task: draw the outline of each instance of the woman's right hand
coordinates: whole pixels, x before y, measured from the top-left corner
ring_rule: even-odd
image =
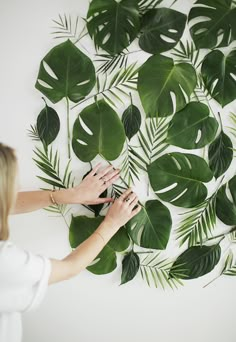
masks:
[[[129,188],[118,198],[116,199],[107,212],[106,216],[104,220],[104,221],[109,223],[113,228],[118,229],[123,226],[133,217],[141,210],[141,206],[136,203],[138,203],[138,199],[137,195],[133,192],[131,188]]]

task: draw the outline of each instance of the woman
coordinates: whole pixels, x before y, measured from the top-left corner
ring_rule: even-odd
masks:
[[[100,194],[119,177],[119,170],[115,170],[110,166],[100,170],[100,163],[95,166],[79,185],[73,188],[53,192],[47,191],[17,192],[18,185],[17,174],[17,160],[12,148],[0,143],[0,342],[21,342],[21,313],[36,307],[41,302],[48,285],[74,277],[91,263],[115,233],[128,221],[140,211],[137,195],[128,188],[110,207],[105,218],[93,234],[62,260],[50,259],[27,252],[17,247],[9,241],[8,218],[9,214],[28,212],[48,206],[54,203],[61,204],[65,203],[72,204],[78,203],[83,204],[95,204],[114,201],[112,198],[99,198]]]

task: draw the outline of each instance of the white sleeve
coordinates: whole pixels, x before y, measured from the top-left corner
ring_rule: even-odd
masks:
[[[0,291],[6,295],[4,300],[9,302],[5,303],[8,310],[6,311],[26,311],[34,309],[40,304],[47,290],[49,277],[51,273],[51,260],[39,255],[35,255],[17,247],[13,244],[7,241],[0,252]]]

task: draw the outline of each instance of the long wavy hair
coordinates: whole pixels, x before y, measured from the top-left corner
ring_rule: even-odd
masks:
[[[15,202],[17,192],[16,189],[17,163],[17,159],[14,150],[10,147],[0,143],[0,240],[7,240],[9,236],[8,217],[10,213],[12,207]]]

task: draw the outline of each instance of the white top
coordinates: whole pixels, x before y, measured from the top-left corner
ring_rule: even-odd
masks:
[[[8,241],[0,241],[0,342],[20,342],[22,337],[21,314],[23,312],[34,309],[40,304],[47,289],[48,285],[48,281],[51,271],[51,264],[50,259],[27,252],[17,247],[12,243]]]

